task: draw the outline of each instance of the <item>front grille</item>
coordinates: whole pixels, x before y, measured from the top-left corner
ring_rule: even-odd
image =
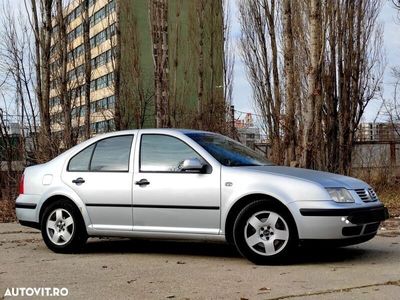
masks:
[[[369,189],[355,189],[355,191],[361,199],[362,201],[367,202],[371,202],[379,200],[375,192],[372,188],[367,188]]]

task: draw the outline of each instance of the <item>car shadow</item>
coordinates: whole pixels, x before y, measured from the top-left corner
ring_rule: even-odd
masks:
[[[148,240],[140,239],[125,239],[106,238],[102,239],[91,239],[84,249],[83,253],[90,254],[94,253],[111,254],[124,254],[128,253],[143,254],[155,254],[176,255],[181,257],[188,256],[226,258],[241,258],[240,253],[233,247],[227,244],[223,243],[180,241]],[[283,264],[312,264],[335,263],[350,263],[354,262],[361,263],[376,263],[382,260],[386,260],[388,253],[384,250],[369,249],[362,245],[338,248],[316,247],[302,247],[298,248],[292,258]]]
[[[136,239],[126,239],[103,238],[99,239],[90,239],[84,249],[83,253],[117,253],[156,254],[199,256],[230,257],[240,257],[240,255],[234,247],[232,247],[225,243],[218,243],[195,241],[154,240]]]

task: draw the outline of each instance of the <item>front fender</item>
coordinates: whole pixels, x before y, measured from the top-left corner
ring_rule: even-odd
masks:
[[[320,184],[306,180],[302,180],[293,177],[247,170],[238,168],[233,168],[223,167],[221,174],[221,229],[224,230],[228,215],[232,207],[242,198],[251,195],[260,194],[274,198],[282,203],[292,213],[290,203],[297,201],[331,201],[328,193]]]

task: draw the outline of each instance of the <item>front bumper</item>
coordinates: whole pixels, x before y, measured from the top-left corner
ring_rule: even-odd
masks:
[[[301,216],[347,216],[347,219],[350,223],[359,225],[360,224],[370,223],[375,222],[380,222],[385,220],[389,218],[389,214],[387,208],[382,205],[378,205],[380,206],[372,207],[353,208],[345,209],[309,209],[305,208],[300,210]]]
[[[373,237],[377,232],[380,222],[386,220],[389,216],[387,208],[379,202],[371,203],[364,205],[354,205],[350,207],[345,207],[329,201],[302,201],[291,203],[289,208],[293,213],[296,223],[299,235],[299,239],[303,240],[307,239],[316,240],[335,240]]]

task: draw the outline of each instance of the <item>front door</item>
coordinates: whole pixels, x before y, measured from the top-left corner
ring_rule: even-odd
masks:
[[[180,138],[169,135],[143,133],[140,137],[140,145],[136,145],[140,156],[134,161],[139,165],[135,169],[133,191],[133,210],[134,230],[144,231],[215,234],[219,234],[220,216],[220,167],[213,167],[190,146]],[[181,171],[179,167],[183,160],[191,158],[197,158],[207,166],[204,173],[190,173]]]
[[[69,162],[67,168],[63,173],[62,178],[64,182],[76,192],[85,204],[92,224],[93,229],[110,230],[132,230],[132,181],[133,175],[131,153],[133,141],[133,135],[122,135],[110,137],[100,140],[84,149],[73,157]]]

